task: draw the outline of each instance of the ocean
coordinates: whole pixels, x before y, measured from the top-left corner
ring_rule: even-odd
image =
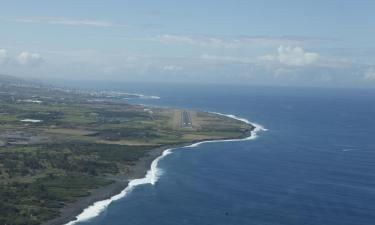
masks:
[[[179,107],[232,114],[264,126],[268,131],[258,132],[257,138],[245,141],[229,142],[205,143],[195,147],[175,149],[171,153],[160,159],[157,165],[159,175],[153,184],[147,183],[137,186],[124,197],[114,201],[96,217],[76,223],[82,225],[213,225],[375,225],[375,91],[355,89],[287,88],[216,85],[117,83],[93,83],[77,84],[89,89],[104,89],[139,93],[160,96],[158,100],[137,100],[132,102],[153,105]]]

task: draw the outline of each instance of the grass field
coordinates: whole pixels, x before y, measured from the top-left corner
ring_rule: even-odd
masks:
[[[237,138],[247,135],[252,128],[251,125],[219,115],[202,112],[188,111],[192,121],[192,127],[186,128],[181,126],[181,109],[171,109],[133,105],[108,101],[94,101],[85,95],[72,94],[43,88],[7,87],[2,86],[3,90],[0,94],[0,224],[15,225],[31,225],[38,224],[58,216],[61,208],[83,196],[90,195],[90,190],[112,183],[111,177],[120,174],[126,174],[131,166],[142,157],[147,155],[150,150],[165,145],[190,143],[202,140]],[[44,100],[37,103],[25,102],[31,95],[33,99]],[[21,122],[25,119],[41,121],[39,122]]]

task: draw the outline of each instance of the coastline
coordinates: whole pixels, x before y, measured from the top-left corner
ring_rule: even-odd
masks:
[[[113,177],[114,183],[92,190],[89,196],[84,197],[73,203],[67,205],[61,209],[61,215],[54,219],[42,223],[42,225],[73,225],[79,222],[88,220],[97,216],[104,210],[107,208],[110,203],[126,196],[135,187],[139,185],[148,183],[153,185],[157,181],[158,171],[157,164],[160,159],[169,154],[173,150],[181,148],[190,148],[199,146],[200,144],[216,142],[224,142],[248,140],[256,138],[256,132],[266,130],[262,126],[251,122],[245,119],[237,117],[233,115],[229,115],[213,112],[211,112],[244,122],[251,125],[253,129],[236,138],[214,139],[203,140],[172,145],[163,146],[153,149],[144,157],[140,159],[132,166],[127,174],[115,176]]]
[[[54,219],[42,223],[42,225],[61,225],[66,224],[76,219],[77,215],[81,214],[84,210],[95,203],[108,199],[121,193],[125,189],[127,188],[130,181],[135,179],[139,179],[145,176],[150,167],[151,163],[158,157],[163,154],[164,151],[172,147],[178,148],[183,146],[165,146],[153,149],[147,154],[147,155],[139,160],[132,166],[127,174],[118,175],[113,178],[114,182],[108,185],[100,187],[91,191],[89,196],[82,197],[77,201],[69,204],[63,207],[60,212],[61,212],[60,216]]]

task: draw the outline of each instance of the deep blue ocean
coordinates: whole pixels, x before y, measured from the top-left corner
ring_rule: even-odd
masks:
[[[119,90],[161,96],[160,100],[137,100],[137,103],[205,110],[237,115],[264,126],[268,131],[260,133],[258,138],[250,141],[203,144],[196,148],[177,149],[158,163],[163,172],[155,186],[147,184],[136,188],[127,197],[112,203],[100,216],[79,225],[244,225],[375,225],[375,91],[352,89],[295,88],[252,87],[223,85],[139,84],[92,83],[85,84],[85,88]]]

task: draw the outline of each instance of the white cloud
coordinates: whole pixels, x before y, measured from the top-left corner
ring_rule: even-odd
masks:
[[[174,35],[167,34],[149,38],[140,38],[137,40],[147,41],[151,41],[158,42],[166,44],[181,44],[194,45],[202,47],[219,47],[232,48],[236,47],[240,43],[235,43],[235,41],[231,41],[218,38],[214,37],[200,36],[178,35]]]
[[[73,19],[61,17],[49,17],[47,18],[22,18],[12,19],[11,21],[23,23],[34,23],[55,24],[60,25],[79,26],[83,26],[102,27],[111,27],[115,25],[111,22],[98,20],[77,19]]]
[[[254,61],[249,58],[243,57],[224,56],[212,55],[206,54],[204,54],[199,57],[204,60],[208,60],[217,62],[230,63],[253,63]]]
[[[4,49],[0,49],[0,65],[4,65],[5,64],[9,61],[8,52]]]
[[[319,75],[321,76],[317,78],[318,81],[325,82],[329,82],[333,80],[333,77],[331,75],[327,74],[321,74],[323,75]]]
[[[165,71],[173,72],[180,71],[183,69],[181,66],[171,65],[167,65],[163,67],[162,70]]]
[[[267,55],[266,55],[259,57],[260,60],[267,61],[272,61],[277,60],[277,56],[269,54]]]
[[[38,66],[44,61],[40,54],[36,53],[33,53],[25,51],[23,52],[22,52],[18,55],[17,59],[20,64],[26,66]]]
[[[134,40],[143,41],[151,41],[163,43],[168,44],[180,44],[193,45],[201,47],[224,48],[231,48],[254,47],[265,47],[285,45],[300,45],[306,43],[321,41],[334,41],[335,39],[322,38],[316,37],[303,37],[281,36],[270,37],[268,36],[219,36],[197,35],[185,35],[165,34],[154,37],[148,38],[138,38]]]
[[[308,65],[314,63],[319,59],[319,55],[318,53],[310,52],[306,52],[303,48],[299,47],[295,47],[285,46],[281,45],[277,50],[277,54],[270,54],[263,56],[260,57],[260,60],[277,62],[288,66],[301,66]]]
[[[288,77],[290,79],[294,79],[298,76],[295,70],[294,69],[284,68],[277,68],[274,72],[274,74],[273,74],[275,78],[283,78]]]
[[[375,70],[374,68],[370,68],[366,70],[365,70],[363,78],[364,80],[368,80],[375,81]]]

